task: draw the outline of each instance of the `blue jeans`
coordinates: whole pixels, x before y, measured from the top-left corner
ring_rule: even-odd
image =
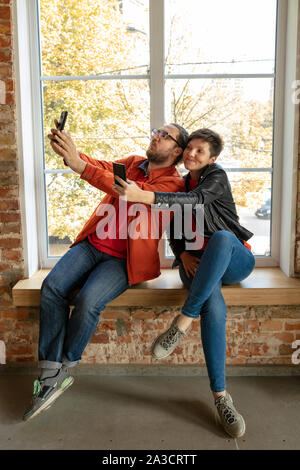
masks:
[[[235,235],[228,231],[222,230],[212,235],[204,252],[197,252],[200,261],[194,277],[188,278],[186,274],[182,263],[180,261],[179,270],[180,276],[185,287],[190,290],[181,313],[191,318],[197,318],[201,314],[201,337],[210,383],[211,391],[220,392],[226,390],[225,370],[226,348],[226,321],[227,313],[225,302],[221,290],[222,284],[228,285],[238,283],[249,276],[255,265],[255,259],[251,251],[240,242]]]
[[[40,313],[39,348],[39,366],[43,368],[59,368],[63,363],[70,367],[74,366],[80,361],[82,353],[98,324],[100,313],[108,303],[117,297],[129,287],[126,259],[117,258],[98,250],[86,239],[70,248],[49,273],[43,282],[41,290]],[[70,294],[77,289],[81,289],[74,301],[74,307],[70,317]]]

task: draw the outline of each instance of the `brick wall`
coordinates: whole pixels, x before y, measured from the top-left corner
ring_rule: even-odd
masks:
[[[7,355],[11,357],[12,353],[17,351],[20,344],[26,342],[26,335],[19,320],[22,322],[25,314],[12,307],[11,294],[11,289],[18,279],[23,278],[23,270],[21,224],[21,219],[19,203],[19,184],[18,165],[16,123],[14,68],[12,13],[10,0],[0,0],[0,340],[5,342]]]
[[[39,312],[37,308],[14,308],[12,304],[11,289],[16,282],[23,277],[23,261],[19,196],[19,186],[16,117],[14,85],[14,68],[13,35],[11,19],[11,0],[0,0],[0,193],[0,340],[6,344],[6,363],[11,364],[37,361],[38,327]],[[292,342],[296,339],[300,339],[300,306],[266,307],[228,307],[227,329],[228,364],[291,364]],[[117,310],[109,308],[102,314],[99,325],[83,355],[82,363],[136,363],[143,364],[158,363],[150,354],[151,344],[157,335],[165,329],[179,309],[167,309],[163,306],[159,308],[126,308]],[[201,346],[199,320],[193,323],[192,331],[177,348],[176,353],[162,362],[166,364],[204,364],[203,351]],[[299,190],[297,214],[298,270],[300,274],[300,192]]]

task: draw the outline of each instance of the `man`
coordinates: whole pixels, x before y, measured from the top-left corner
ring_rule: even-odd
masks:
[[[160,276],[158,244],[164,229],[159,221],[159,237],[151,238],[150,227],[146,237],[127,236],[127,225],[136,221],[130,205],[123,201],[123,207],[113,188],[114,179],[112,162],[93,159],[78,151],[69,133],[52,128],[49,136],[53,150],[64,159],[65,163],[84,180],[107,194],[86,223],[67,252],[59,261],[44,280],[41,290],[39,346],[39,365],[42,369],[40,377],[34,382],[33,401],[22,419],[28,420],[49,407],[74,381],[67,369],[77,365],[86,346],[97,326],[100,314],[106,305],[121,294],[132,285]],[[175,192],[184,190],[184,183],[175,166],[181,159],[188,137],[187,131],[176,124],[168,124],[152,132],[152,140],[146,153],[147,158],[133,155],[117,162],[125,164],[127,178],[144,190]],[[152,219],[149,207],[143,211],[140,225],[144,227]],[[74,308],[70,317],[69,312],[70,294],[77,289],[81,290],[74,300]],[[59,123],[55,120],[56,129]],[[108,231],[103,230],[108,225]]]

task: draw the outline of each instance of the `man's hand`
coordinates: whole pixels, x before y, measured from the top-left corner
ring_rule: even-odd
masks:
[[[77,173],[82,174],[85,168],[87,163],[83,161],[80,157],[75,145],[69,133],[64,131],[60,131],[56,129],[51,129],[51,134],[47,135],[50,140],[50,144],[52,148],[59,156],[63,157],[65,164],[69,166],[71,169]],[[58,123],[55,118],[54,122],[57,128]]]
[[[155,200],[154,192],[150,191],[146,191],[139,188],[133,181],[129,180],[125,181],[116,175],[115,177],[117,181],[119,181],[121,185],[113,184],[113,190],[127,201],[130,202],[139,202],[149,204],[153,204]]]
[[[197,257],[192,255],[186,251],[184,251],[180,256],[182,262],[186,273],[187,277],[190,277],[190,275],[194,276],[196,272],[200,259]]]

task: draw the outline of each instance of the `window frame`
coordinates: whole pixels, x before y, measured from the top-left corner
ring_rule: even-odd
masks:
[[[20,180],[20,198],[22,219],[25,273],[29,276],[40,268],[52,268],[61,257],[47,257],[47,236],[46,199],[43,169],[43,137],[41,91],[42,84],[39,74],[39,59],[38,0],[13,0],[13,19],[15,35],[16,93],[17,103],[16,108],[18,127],[18,145]],[[271,257],[256,257],[256,266],[280,266],[289,277],[294,273],[297,180],[298,138],[299,107],[291,102],[291,83],[299,77],[299,71],[296,65],[298,30],[298,0],[278,0],[276,46],[276,67],[274,113],[274,135],[273,186],[271,237]],[[164,12],[164,0],[149,0],[150,28],[150,67],[150,127],[160,127],[164,122],[164,44],[163,38]],[[170,267],[173,259],[164,259],[161,267]],[[160,244],[160,251],[163,246],[163,240]]]

